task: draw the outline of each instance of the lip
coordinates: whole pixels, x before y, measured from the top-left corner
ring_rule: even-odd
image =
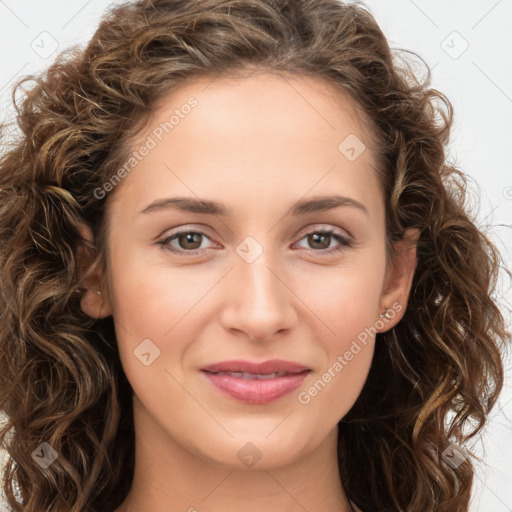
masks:
[[[290,393],[300,385],[312,370],[302,365],[285,360],[273,360],[260,363],[254,363],[238,360],[217,363],[203,367],[201,371],[215,387],[219,391],[237,400],[253,405],[270,403]],[[279,372],[285,375],[263,379],[250,378],[218,372],[247,373],[263,376]]]
[[[200,371],[215,372],[229,371],[232,372],[241,372],[264,375],[277,372],[285,372],[291,374],[297,374],[309,369],[309,368],[300,364],[284,360],[275,359],[259,363],[254,363],[243,360],[233,360],[216,363],[202,367]]]

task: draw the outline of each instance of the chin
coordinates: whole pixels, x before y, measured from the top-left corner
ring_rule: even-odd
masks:
[[[272,430],[267,431],[255,430],[252,436],[248,430],[244,436],[238,435],[232,439],[228,435],[216,440],[210,439],[208,445],[202,451],[199,447],[201,457],[229,469],[239,469],[256,470],[273,469],[285,466],[294,462],[303,455],[310,443],[312,451],[322,440],[312,440],[305,444],[304,433],[296,436],[284,430],[280,433],[274,432],[268,435]],[[275,423],[273,427],[275,429],[277,425]]]

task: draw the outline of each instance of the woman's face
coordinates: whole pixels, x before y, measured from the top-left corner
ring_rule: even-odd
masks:
[[[354,404],[366,380],[374,349],[375,332],[389,329],[403,316],[415,258],[411,250],[407,267],[386,265],[384,204],[370,149],[364,146],[367,134],[346,99],[319,80],[258,74],[244,79],[204,79],[181,87],[166,98],[130,147],[138,155],[108,200],[107,215],[109,226],[107,287],[83,300],[82,307],[93,316],[113,315],[121,361],[133,389],[136,425],[147,448],[172,444],[210,461],[234,467],[256,463],[260,468],[288,463],[315,450],[327,439],[335,443],[338,422]],[[245,372],[232,361],[259,363],[283,359],[298,368],[275,366]],[[214,214],[198,210],[199,199],[223,208]],[[224,361],[226,373],[207,373],[204,368]],[[314,201],[333,196],[345,198],[323,204]],[[267,377],[263,375],[280,369],[286,374]],[[391,320],[379,317],[389,308]]]

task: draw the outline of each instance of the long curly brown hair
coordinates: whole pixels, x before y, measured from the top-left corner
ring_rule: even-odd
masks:
[[[20,136],[8,143],[4,126],[5,151],[0,162],[0,405],[7,418],[0,435],[9,456],[3,482],[6,499],[14,512],[105,512],[121,505],[130,487],[134,468],[134,438],[131,389],[122,368],[117,350],[113,317],[93,321],[80,308],[82,270],[77,257],[80,247],[95,252],[97,265],[105,266],[105,201],[93,192],[107,182],[126,161],[131,137],[156,104],[172,90],[197,77],[244,72],[249,69],[313,76],[336,85],[366,114],[382,165],[379,174],[385,194],[387,237],[390,243],[400,240],[406,228],[418,228],[417,265],[405,316],[392,330],[379,335],[368,379],[355,405],[339,424],[339,469],[346,496],[365,511],[468,511],[474,468],[469,456],[457,468],[442,454],[454,443],[470,451],[468,443],[482,429],[503,385],[502,347],[509,335],[494,296],[501,259],[497,249],[475,223],[466,201],[467,177],[448,162],[445,151],[453,118],[452,105],[442,93],[430,87],[430,70],[420,81],[407,64],[416,54],[391,52],[383,33],[364,5],[346,5],[336,0],[143,0],[117,6],[107,12],[86,48],[75,46],[61,53],[44,73],[19,80],[13,91]],[[35,462],[44,442],[59,455],[46,469]],[[94,241],[85,240],[80,231],[81,223],[91,227]],[[15,92],[28,82],[33,82],[16,105]]]

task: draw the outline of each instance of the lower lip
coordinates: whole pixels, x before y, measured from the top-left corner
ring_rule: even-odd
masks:
[[[202,372],[218,390],[240,401],[251,404],[264,404],[272,402],[290,393],[302,384],[309,372],[307,371],[297,374],[291,374],[266,380],[252,379],[246,379],[223,374],[223,375],[216,374],[202,371]]]

